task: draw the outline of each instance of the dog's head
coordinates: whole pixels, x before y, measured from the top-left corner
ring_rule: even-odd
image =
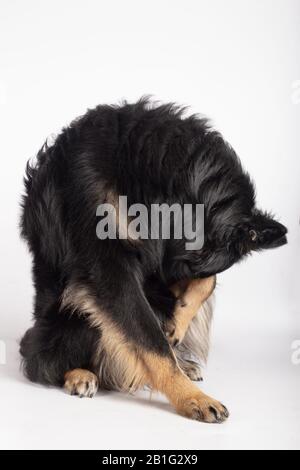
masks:
[[[187,251],[182,241],[176,241],[170,244],[166,252],[164,268],[167,278],[172,280],[172,282],[185,278],[197,278],[206,277],[223,272],[253,252],[280,247],[287,243],[287,228],[270,215],[256,209],[252,213],[239,222],[232,225],[228,225],[228,229],[222,231],[222,237],[218,239],[217,237],[212,239],[210,233],[206,234],[203,248],[200,250]]]
[[[279,247],[287,243],[287,229],[272,216],[258,209],[256,203],[255,187],[248,173],[244,171],[240,161],[232,147],[226,143],[218,133],[208,133],[205,138],[206,146],[200,146],[202,152],[197,152],[191,160],[193,165],[189,167],[189,177],[180,185],[182,194],[188,193],[191,200],[204,205],[204,243],[201,249],[189,251],[185,249],[186,241],[171,240],[167,245],[164,268],[174,281],[184,278],[194,278],[207,277],[226,270],[252,252]]]
[[[244,236],[244,240],[242,240],[242,244],[246,253],[252,250],[257,250],[275,248],[285,245],[287,242],[287,228],[273,218],[273,217],[258,210],[255,210],[248,224],[245,225],[243,229]]]

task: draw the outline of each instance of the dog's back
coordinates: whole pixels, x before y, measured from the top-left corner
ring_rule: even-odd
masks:
[[[60,134],[52,146],[45,145],[38,155],[36,165],[32,168],[28,166],[22,223],[22,233],[29,242],[33,252],[38,251],[51,262],[55,259],[56,266],[64,265],[67,257],[69,264],[74,256],[73,246],[77,244],[80,250],[82,243],[82,230],[85,234],[85,248],[87,238],[94,252],[99,249],[99,241],[95,239],[95,207],[113,197],[126,194],[129,205],[138,202],[149,206],[153,203],[202,203],[205,207],[206,242],[215,247],[215,243],[226,243],[242,220],[250,216],[254,207],[254,189],[249,177],[243,170],[235,153],[217,132],[210,130],[206,120],[194,116],[183,118],[183,111],[174,105],[152,106],[145,99],[133,105],[113,106],[100,106],[75,121]]]

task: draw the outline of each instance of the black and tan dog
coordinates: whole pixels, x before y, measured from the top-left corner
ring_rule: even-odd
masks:
[[[22,220],[22,235],[27,240],[32,254],[35,291],[34,326],[24,335],[21,345],[25,375],[32,381],[63,386],[72,394],[92,397],[99,388],[130,391],[146,385],[165,394],[178,412],[184,416],[208,422],[223,422],[229,413],[222,404],[202,393],[192,381],[201,379],[197,356],[205,361],[207,355],[209,326],[211,317],[210,298],[215,285],[215,275],[227,269],[252,251],[286,244],[286,228],[256,208],[253,184],[243,169],[235,153],[217,132],[210,129],[206,121],[195,116],[184,118],[180,109],[172,105],[153,106],[146,99],[132,105],[100,106],[75,121],[59,135],[52,146],[45,145],[38,154],[36,165],[28,166]],[[141,203],[148,207],[154,203],[205,204],[205,240],[201,250],[186,251],[185,239],[151,239],[147,240],[115,239],[100,240],[96,235],[96,209],[99,204],[109,202],[117,205],[118,195],[127,195],[129,204]],[[125,222],[119,220],[119,232]]]

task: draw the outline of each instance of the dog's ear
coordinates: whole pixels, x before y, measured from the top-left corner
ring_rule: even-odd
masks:
[[[247,229],[250,248],[251,250],[260,249],[265,249],[278,247],[287,244],[287,239],[286,235],[287,233],[287,228],[269,215],[263,213],[259,211],[255,211],[251,219]]]

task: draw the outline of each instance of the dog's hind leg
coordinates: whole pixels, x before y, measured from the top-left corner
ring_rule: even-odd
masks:
[[[210,296],[208,300],[205,301],[196,315],[191,322],[182,342],[174,349],[179,365],[190,379],[196,381],[201,381],[203,376],[202,374],[202,370],[205,366],[208,358],[210,341],[210,332],[213,314],[213,296]]]
[[[216,276],[212,276],[204,279],[195,279],[190,281],[186,281],[178,283],[170,288],[178,300],[175,308],[173,318],[167,321],[165,326],[165,330],[168,340],[172,346],[176,346],[182,342],[193,320],[199,312],[204,303],[213,293],[216,283]]]
[[[204,394],[183,372],[179,366],[174,353],[167,340],[158,320],[155,316],[145,296],[139,274],[133,270],[133,266],[128,267],[120,264],[115,260],[111,265],[114,269],[102,279],[97,282],[102,288],[97,292],[90,287],[79,283],[70,284],[64,295],[64,305],[79,309],[86,317],[92,326],[98,328],[101,332],[101,345],[99,349],[99,380],[105,382],[115,388],[127,391],[133,390],[148,385],[153,389],[166,395],[178,413],[193,419],[209,422],[223,422],[229,415],[225,407],[220,403]]]
[[[86,396],[90,396],[96,392],[97,379],[93,372],[93,359],[98,347],[99,337],[99,331],[91,327],[85,318],[79,316],[76,312],[66,309],[59,311],[59,302],[47,310],[46,315],[42,318],[37,318],[33,327],[27,331],[21,342],[20,349],[24,373],[29,380],[47,385],[62,386],[66,383],[67,390],[71,393]],[[85,374],[75,372],[66,376],[66,372],[73,370],[77,371],[84,370]]]

